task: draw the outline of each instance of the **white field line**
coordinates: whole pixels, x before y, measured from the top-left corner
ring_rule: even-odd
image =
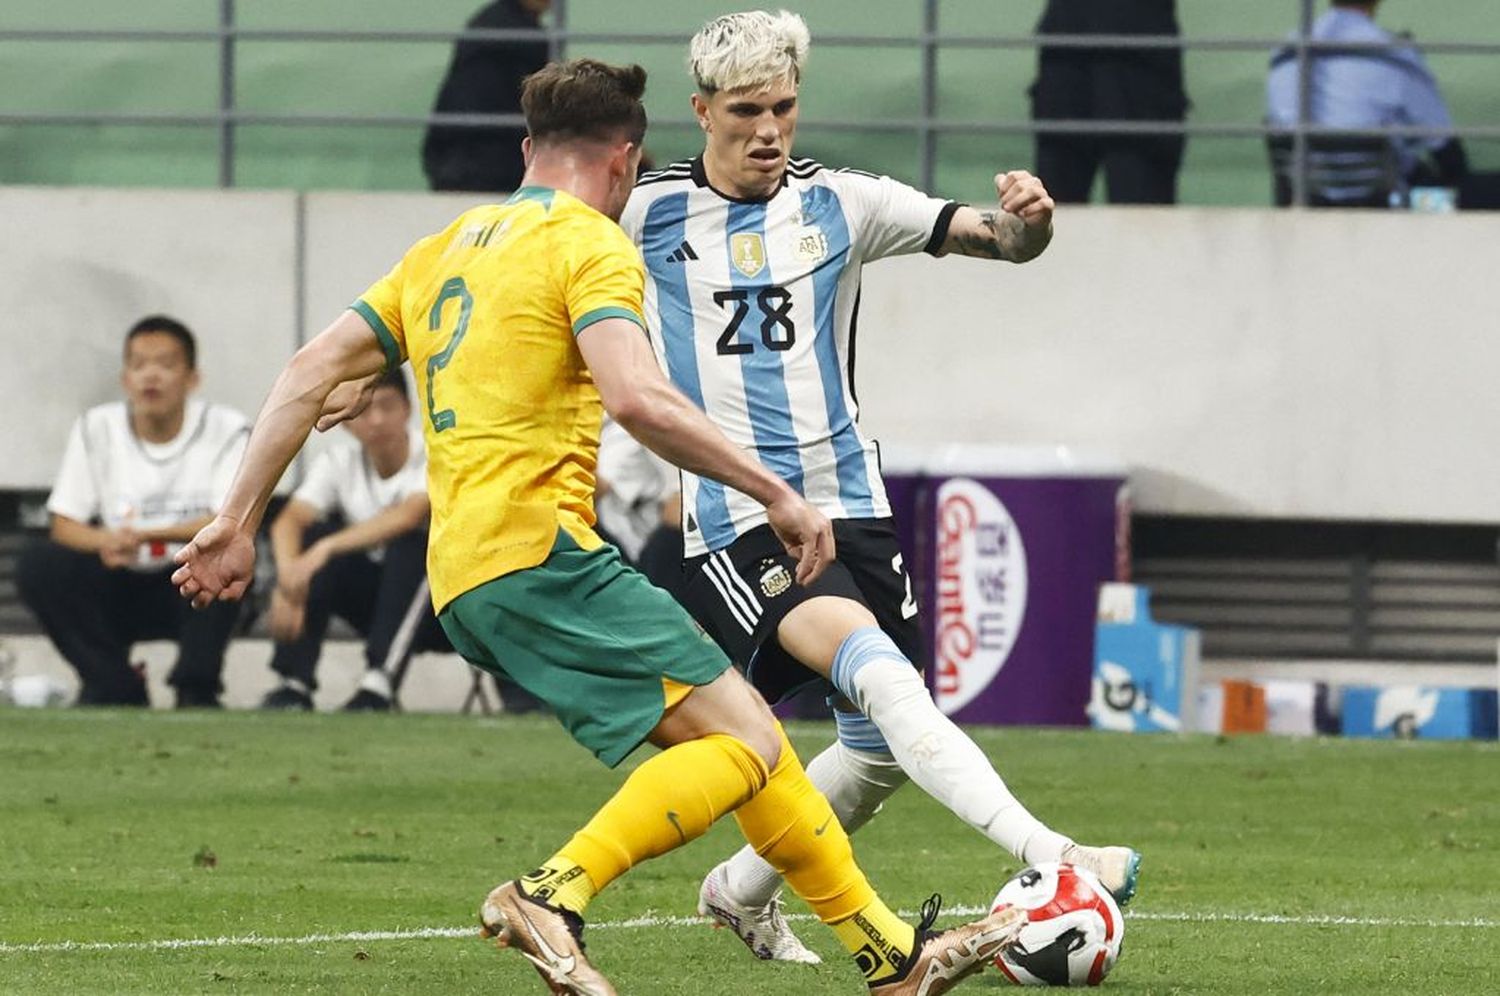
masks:
[[[291,937],[262,936],[254,934],[201,938],[124,941],[0,942],[0,955],[86,952],[167,951],[205,948],[299,946],[333,943],[462,938],[477,937],[476,926],[415,928],[402,930],[309,934]],[[1128,920],[1148,922],[1205,922],[1260,925],[1331,927],[1387,927],[1490,930],[1500,928],[1500,920],[1484,918],[1462,919],[1434,919],[1238,913],[1185,912],[1128,912]],[[589,923],[589,930],[682,928],[705,925],[710,921],[701,917],[647,915],[630,919]],[[975,916],[987,910],[971,906],[954,906],[943,911],[950,916]],[[810,914],[788,914],[787,920],[812,920]],[[914,911],[901,911],[902,917],[915,918]]]

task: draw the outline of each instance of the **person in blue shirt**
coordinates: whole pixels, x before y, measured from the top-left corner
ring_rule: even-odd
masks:
[[[1318,42],[1393,43],[1395,48],[1315,49],[1310,56],[1311,73],[1309,122],[1317,125],[1366,130],[1388,126],[1419,126],[1446,129],[1453,123],[1438,84],[1418,49],[1375,23],[1374,16],[1380,0],[1334,0],[1332,8],[1314,23],[1310,37]],[[1401,177],[1406,185],[1460,186],[1469,173],[1466,155],[1460,140],[1450,134],[1430,137],[1393,139]],[[1267,84],[1267,122],[1289,127],[1298,123],[1300,106],[1300,69],[1297,49],[1289,45],[1273,54]],[[1333,201],[1368,202],[1372,191],[1352,188],[1329,195]]]

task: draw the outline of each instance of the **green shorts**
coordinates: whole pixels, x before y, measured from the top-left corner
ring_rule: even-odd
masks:
[[[492,672],[501,671],[552,708],[574,738],[612,768],[632,752],[659,722],[667,706],[681,699],[682,687],[708,684],[730,667],[728,659],[671,596],[625,565],[612,545],[585,552],[561,530],[550,554],[543,564],[502,576],[455,597],[443,610],[439,620],[456,650],[472,663]]]

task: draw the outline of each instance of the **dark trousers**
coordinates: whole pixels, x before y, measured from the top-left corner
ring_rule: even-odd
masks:
[[[1186,140],[1180,135],[1134,135],[1038,134],[1035,141],[1036,173],[1057,203],[1087,203],[1098,170],[1103,169],[1110,204],[1175,204],[1178,178]],[[1130,61],[1074,53],[1058,55],[1043,51],[1038,79],[1031,90],[1033,118],[1039,121],[1121,119],[1133,121],[1159,120],[1182,121],[1187,103],[1181,91],[1180,69],[1136,65]]]
[[[130,645],[145,639],[174,639],[178,645],[178,660],[168,680],[178,691],[179,702],[206,703],[219,695],[225,650],[241,608],[238,603],[219,602],[195,612],[170,583],[171,566],[149,572],[106,568],[96,555],[80,552],[43,538],[25,547],[17,567],[17,584],[21,596],[61,654],[76,671],[82,683],[81,704],[145,704],[145,687],[129,664]]]
[[[1500,210],[1500,172],[1479,172],[1469,174],[1459,184],[1459,206],[1461,210]]]
[[[367,667],[382,669],[394,677],[404,671],[404,665],[412,653],[427,650],[448,651],[452,649],[433,612],[429,593],[424,589],[427,530],[415,530],[387,542],[382,560],[377,563],[362,552],[332,558],[310,583],[303,633],[296,641],[277,643],[271,666],[278,673],[316,688],[315,670],[331,618],[337,614],[364,637]],[[407,616],[415,610],[418,621],[410,639],[397,647],[397,637]],[[309,531],[308,543],[329,530]]]
[[[1057,203],[1087,203],[1096,174],[1102,167],[1105,177],[1107,200],[1114,204],[1173,204],[1177,198],[1177,179],[1183,153],[1183,139],[1145,136],[1069,136],[1039,135],[1036,140],[1036,173]]]

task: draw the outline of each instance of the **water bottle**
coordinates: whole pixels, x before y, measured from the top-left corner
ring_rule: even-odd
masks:
[[[0,700],[7,700],[15,706],[27,708],[45,708],[61,704],[67,696],[67,689],[57,680],[49,675],[39,674],[15,675],[16,655],[8,644],[0,642]]]

